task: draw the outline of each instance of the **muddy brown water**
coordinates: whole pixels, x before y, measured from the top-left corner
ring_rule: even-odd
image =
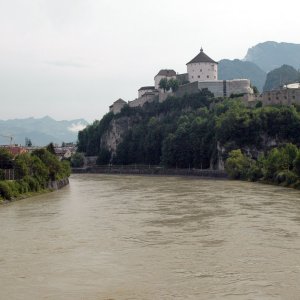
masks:
[[[115,299],[300,299],[300,192],[285,188],[245,182],[206,180],[194,178],[137,176],[125,175],[98,175],[78,174],[71,177],[69,186],[59,191],[0,206],[0,299]]]

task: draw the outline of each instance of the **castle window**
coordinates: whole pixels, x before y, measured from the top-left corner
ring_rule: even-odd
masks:
[[[214,76],[214,79],[216,79],[216,76]]]
[[[192,78],[193,80],[193,75]]]
[[[209,75],[207,75],[207,78],[209,78]]]
[[[271,101],[271,97],[269,97],[268,100]]]
[[[200,78],[200,75],[198,75],[198,78]]]
[[[200,69],[200,72],[202,72],[202,69]]]

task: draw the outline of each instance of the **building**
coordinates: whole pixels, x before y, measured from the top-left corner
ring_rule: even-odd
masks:
[[[139,98],[143,96],[144,94],[149,93],[153,93],[155,91],[155,87],[153,86],[143,86],[145,87],[141,87],[138,91],[138,96]]]
[[[12,154],[13,156],[14,157],[21,154],[27,153],[29,151],[24,147],[16,145],[1,145],[0,148],[4,148],[9,151],[8,152]]]
[[[171,69],[161,69],[154,78],[154,86],[143,86],[138,91],[138,98],[128,102],[128,107],[142,107],[145,103],[149,103],[155,101],[163,102],[171,95],[180,97],[186,95],[197,93],[203,89],[207,89],[217,97],[229,97],[233,94],[243,95],[245,99],[252,99],[253,91],[251,87],[250,80],[246,79],[222,80],[218,80],[218,63],[204,53],[203,49],[201,48],[199,53],[190,61],[186,64],[187,68],[187,73],[180,74],[176,74],[175,70]],[[175,92],[171,90],[167,91],[159,88],[159,83],[164,78],[168,80],[173,79],[177,80],[179,84],[179,89]],[[108,108],[114,113],[119,113],[123,107],[127,104],[124,100],[118,99]]]
[[[187,66],[188,79],[191,83],[196,81],[200,82],[207,81],[214,81],[218,79],[218,63],[216,62],[207,55],[204,52],[202,48],[201,47],[200,52],[200,53],[189,62],[186,64]]]
[[[264,105],[285,104],[283,105],[299,104],[300,106],[300,83],[293,83],[284,86],[276,90],[268,91],[262,93],[259,100],[261,100],[263,104]]]
[[[161,79],[166,78],[167,80],[172,79],[170,78],[176,79],[176,72],[174,70],[170,69],[163,69],[158,72],[158,74],[154,77],[155,89],[156,89],[161,92],[163,91],[163,90],[159,88],[159,84],[161,80]]]
[[[109,111],[114,113],[115,114],[119,113],[123,107],[127,104],[127,102],[120,98],[114,102],[110,107],[109,105]]]

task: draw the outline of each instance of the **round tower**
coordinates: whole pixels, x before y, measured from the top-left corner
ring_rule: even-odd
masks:
[[[213,81],[218,80],[218,63],[205,54],[201,46],[200,53],[189,62],[187,64],[187,69],[188,77],[190,82],[194,82],[199,81],[197,82],[208,81]]]

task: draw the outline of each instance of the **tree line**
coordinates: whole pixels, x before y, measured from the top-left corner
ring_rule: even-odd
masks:
[[[59,161],[53,152],[52,146],[50,144],[47,148],[34,150],[32,153],[25,153],[18,155],[15,158],[6,148],[0,148],[0,199],[11,199],[17,197],[21,194],[32,192],[37,192],[47,188],[49,181],[54,181],[66,178],[70,176],[70,166],[68,161]],[[16,180],[5,180],[4,171],[6,169],[14,169],[14,176]]]

